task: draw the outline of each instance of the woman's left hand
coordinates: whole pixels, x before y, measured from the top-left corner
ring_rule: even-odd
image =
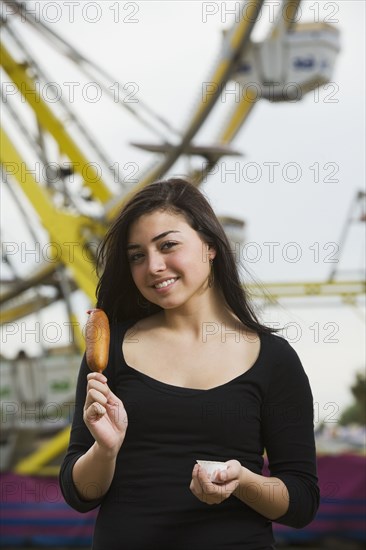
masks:
[[[239,485],[239,479],[242,468],[241,464],[236,460],[230,460],[226,462],[227,468],[225,471],[217,471],[212,482],[203,468],[197,464],[194,466],[192,474],[192,480],[190,485],[190,489],[195,496],[201,501],[210,505],[221,503],[231,495]]]

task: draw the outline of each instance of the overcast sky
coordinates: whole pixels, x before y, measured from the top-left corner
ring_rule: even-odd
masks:
[[[247,246],[244,258],[251,271],[262,283],[280,281],[325,281],[335,265],[332,261],[353,199],[359,190],[364,190],[365,172],[365,73],[365,4],[361,1],[346,0],[334,2],[302,2],[300,21],[325,21],[334,25],[340,32],[341,50],[337,58],[331,84],[307,95],[301,101],[273,104],[263,99],[256,104],[248,120],[233,143],[233,147],[243,153],[241,157],[225,158],[201,186],[218,214],[237,216],[245,221]],[[220,53],[223,29],[230,28],[236,17],[231,11],[240,2],[57,2],[33,2],[34,13],[88,57],[115,75],[116,80],[127,84],[126,91],[144,101],[181,132],[186,127]],[[333,410],[340,409],[352,399],[349,389],[356,371],[364,367],[364,325],[363,300],[358,308],[344,305],[337,299],[330,301],[309,299],[283,302],[281,308],[265,309],[262,320],[269,322],[291,323],[287,335],[300,356],[311,381],[320,416],[325,418]],[[64,97],[72,100],[73,109],[103,146],[113,163],[117,162],[123,177],[128,175],[129,166],[136,166],[136,178],[156,158],[151,154],[129,147],[130,141],[147,141],[158,143],[159,139],[105,96],[94,102],[91,82],[28,29],[28,25],[21,22],[18,26],[31,52],[49,75],[50,80],[57,82]],[[354,223],[350,226],[343,254],[337,266],[341,278],[361,278],[364,267],[364,224]],[[221,101],[194,141],[201,144],[213,144],[235,101],[232,94]],[[2,238],[5,242],[31,243],[30,236],[18,229],[14,236],[14,224],[21,226],[14,209],[3,209]],[[278,0],[264,6],[254,37],[258,40],[262,39]],[[20,332],[8,339],[5,354],[10,357],[20,344]],[[171,171],[172,175],[188,172],[188,160],[182,160]],[[55,307],[50,314],[42,313],[42,323],[64,313]],[[20,262],[20,253],[14,259],[21,271],[30,267]],[[28,339],[30,352],[36,353],[36,348]],[[30,116],[21,105],[25,118]],[[71,94],[70,82],[76,83]],[[13,127],[9,132],[17,139]]]

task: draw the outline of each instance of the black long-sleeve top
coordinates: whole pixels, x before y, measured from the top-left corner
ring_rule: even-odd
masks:
[[[265,449],[268,457],[270,474],[284,482],[290,495],[288,511],[275,522],[300,528],[312,521],[319,505],[313,425],[313,400],[307,376],[295,351],[284,338],[271,334],[260,334],[261,347],[258,358],[249,370],[229,382],[208,390],[182,388],[158,381],[126,364],[122,350],[123,337],[128,327],[135,323],[131,322],[112,325],[110,359],[105,373],[112,391],[122,400],[128,415],[128,426],[124,442],[119,452],[113,481],[106,495],[98,500],[84,501],[79,497],[72,480],[72,469],[76,460],[90,448],[94,441],[83,420],[83,409],[86,393],[86,377],[89,371],[84,356],[78,378],[75,410],[69,447],[60,471],[60,483],[65,500],[78,511],[85,512],[100,505],[93,540],[93,550],[149,550],[153,548],[183,550],[190,548],[204,550],[261,550],[273,548],[272,522],[232,495],[220,504],[209,505],[198,500],[189,489],[192,470],[197,459],[221,461],[236,459],[245,467],[258,474],[262,473]]]

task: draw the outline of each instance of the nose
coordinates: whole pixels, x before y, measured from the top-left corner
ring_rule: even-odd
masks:
[[[148,269],[151,274],[154,274],[165,270],[166,266],[165,261],[163,255],[157,252],[150,254],[148,260]]]

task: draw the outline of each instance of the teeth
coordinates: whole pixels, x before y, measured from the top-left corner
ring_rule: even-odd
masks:
[[[163,288],[171,284],[176,280],[174,277],[156,285],[154,287],[158,289]]]

